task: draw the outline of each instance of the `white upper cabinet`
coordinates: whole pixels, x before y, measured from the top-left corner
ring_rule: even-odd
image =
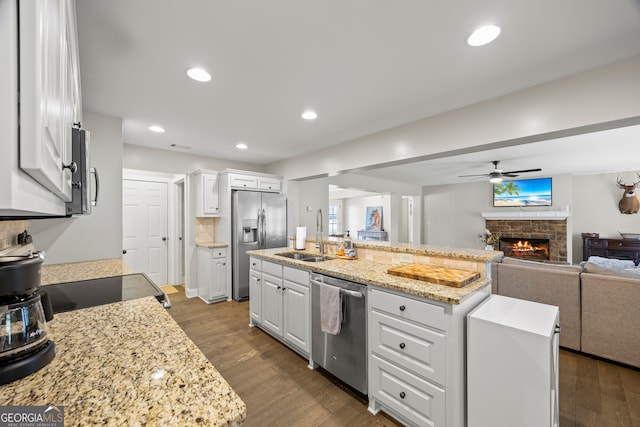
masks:
[[[229,186],[233,189],[239,189],[254,190],[266,192],[280,192],[282,188],[282,178],[274,176],[255,175],[239,173],[228,173]]]
[[[81,121],[80,91],[77,36],[74,1],[69,0],[43,0],[19,3],[20,97],[20,168],[64,201],[71,201],[71,137],[73,124]]]
[[[218,173],[214,171],[207,172],[199,171],[193,174],[193,181],[195,185],[194,193],[195,201],[195,217],[220,216],[219,205],[219,192]]]
[[[7,217],[26,217],[66,214],[65,203],[71,199],[72,126],[82,121],[79,60],[74,0],[49,0],[27,1],[8,0],[0,2],[0,53],[5,61],[0,61],[0,138],[3,142],[3,154],[0,158],[0,215]]]

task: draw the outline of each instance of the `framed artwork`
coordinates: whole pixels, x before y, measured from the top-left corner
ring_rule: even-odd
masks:
[[[371,206],[366,208],[366,216],[365,225],[366,223],[365,230],[368,231],[381,231],[382,229],[383,219],[382,214],[383,216],[382,206]]]

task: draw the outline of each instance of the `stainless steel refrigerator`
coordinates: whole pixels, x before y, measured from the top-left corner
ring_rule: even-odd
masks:
[[[233,191],[232,196],[232,244],[233,260],[232,279],[233,299],[240,301],[249,299],[249,257],[246,253],[247,250],[263,249],[287,246],[286,197],[282,194],[250,191]]]

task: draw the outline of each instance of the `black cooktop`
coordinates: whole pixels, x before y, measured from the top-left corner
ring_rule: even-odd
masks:
[[[141,273],[133,274],[48,285],[40,287],[49,294],[54,313],[69,311],[150,296],[155,296],[158,301],[169,307],[169,301],[165,293],[145,275]]]

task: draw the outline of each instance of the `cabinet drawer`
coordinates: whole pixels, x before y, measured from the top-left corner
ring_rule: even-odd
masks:
[[[607,243],[607,248],[623,248],[633,250],[640,250],[640,241],[638,240],[608,240]]]
[[[594,248],[603,247],[606,245],[606,241],[600,240],[593,240],[589,239],[588,241],[587,239],[587,246],[591,248]]]
[[[265,273],[270,274],[276,277],[281,278],[282,278],[283,270],[282,272],[283,267],[282,265],[275,263],[264,261],[262,263],[262,272]]]
[[[258,188],[263,190],[278,191],[278,193],[281,189],[281,181],[273,179],[265,178],[259,178],[258,181]]]
[[[440,426],[445,426],[446,415],[445,408],[445,391],[379,358],[373,354],[371,367],[373,371],[372,382],[370,390],[372,395],[381,402],[404,416],[413,423],[417,425]]]
[[[409,320],[423,325],[443,330],[445,329],[444,308],[425,302],[415,300],[374,289],[372,291],[372,308],[381,310],[405,320]]]
[[[257,188],[258,182],[257,177],[238,175],[230,175],[229,178],[230,187],[249,188]]]
[[[262,260],[257,258],[251,257],[250,258],[250,269],[252,270],[261,271],[262,269]]]
[[[633,251],[617,250],[608,249],[607,251],[606,249],[606,257],[609,258],[613,258],[623,260],[635,260],[636,256],[637,253]]]
[[[444,386],[445,382],[445,335],[407,322],[374,310],[372,314],[372,325],[373,329],[372,340],[372,351],[409,370],[414,373]]]
[[[284,266],[284,279],[289,280],[308,287],[309,285],[309,271]]]
[[[212,248],[211,251],[211,258],[225,258],[227,255],[227,249],[225,248]]]

